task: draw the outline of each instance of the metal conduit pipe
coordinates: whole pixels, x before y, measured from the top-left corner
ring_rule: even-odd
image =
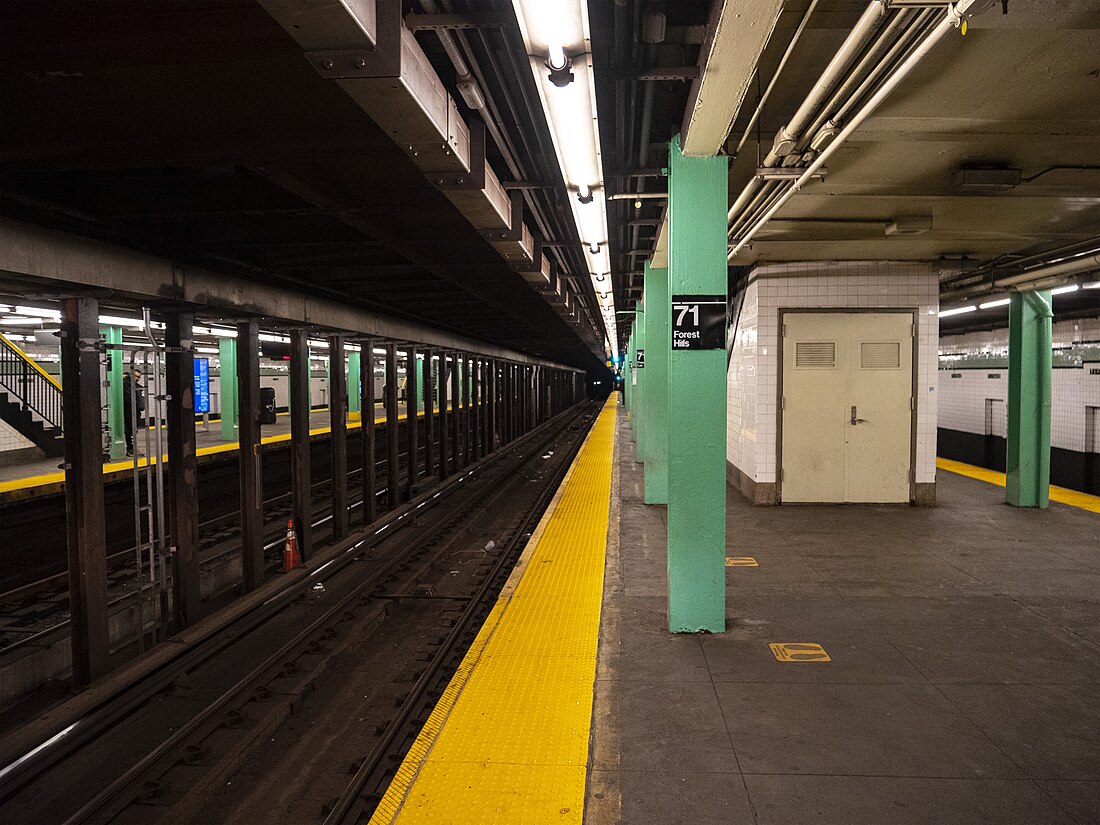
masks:
[[[902,28],[913,15],[909,10],[902,10],[893,15],[832,95],[828,103],[819,110],[811,124],[799,139],[796,149],[798,154],[817,143],[816,137],[824,126],[831,125],[835,131],[840,120],[840,110],[851,107],[858,99],[853,92],[858,87],[862,88],[861,78],[876,76],[890,66],[890,56],[899,43],[904,44],[908,39],[906,34],[914,31],[919,22],[907,30]]]
[[[738,232],[751,223],[752,219],[767,209],[784,187],[784,181],[766,181],[751,199],[744,208],[734,219],[730,227],[730,233],[729,237],[736,238]]]
[[[884,57],[871,71],[831,119],[839,125],[857,104],[876,89],[883,74],[891,70],[903,60],[905,55],[915,42],[928,35],[936,24],[936,13],[932,10],[925,10],[908,30],[901,35]]]
[[[839,81],[847,68],[863,51],[868,42],[877,30],[888,10],[886,0],[872,0],[858,21],[798,109],[785,126],[780,128],[772,147],[762,164],[767,167],[774,166],[793,149],[807,124]]]
[[[920,62],[929,51],[952,29],[958,26],[967,11],[977,0],[960,0],[955,4],[948,7],[944,16],[929,34],[882,84],[867,102],[808,167],[781,199],[757,220],[729,253],[728,259],[732,259],[789,198],[795,192],[808,182],[830,156],[881,104]]]
[[[737,157],[761,115],[765,105],[790,56],[802,35],[819,0],[813,0],[807,8],[774,73],[767,87],[761,97],[753,114],[750,118],[732,156]]]

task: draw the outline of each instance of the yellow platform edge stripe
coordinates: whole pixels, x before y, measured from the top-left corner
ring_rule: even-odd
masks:
[[[1001,487],[1006,486],[1006,474],[957,461],[938,457],[935,462],[938,469],[971,478]],[[1100,497],[1050,484],[1049,491],[1049,500],[1095,513],[1100,513]]]
[[[54,472],[0,483],[0,494],[29,489],[55,484],[64,485],[64,472]],[[240,448],[238,442],[225,442],[227,443],[198,448],[195,453],[198,457],[228,452],[235,452]],[[103,474],[108,475],[132,469],[133,465],[132,461],[107,462],[103,464]],[[290,441],[291,433],[283,433],[262,438],[261,445]],[[331,427],[310,428],[310,437],[331,433]],[[352,420],[347,423],[347,430],[361,429],[361,421]],[[139,468],[148,466],[148,459],[143,458],[138,461]],[[375,418],[375,424],[384,424],[387,419],[383,416]],[[405,420],[407,416],[400,413],[398,421]],[[416,417],[421,418],[425,415],[419,410]],[[162,458],[167,464],[167,454]],[[276,413],[281,416],[288,413]],[[144,446],[139,442],[138,447]],[[156,464],[155,457],[152,463]],[[440,409],[436,407],[437,414]]]
[[[607,402],[530,539],[480,631],[394,777],[370,821],[372,825],[421,822],[450,823],[499,822],[582,822],[596,662],[595,655],[603,588],[603,569],[606,550],[617,403]],[[509,685],[509,695],[522,696],[526,707],[543,707],[553,702],[555,677],[574,683],[569,687],[588,700],[573,711],[573,718],[584,715],[584,729],[572,738],[572,764],[568,766],[544,764],[496,764],[497,769],[513,774],[510,787],[499,784],[500,772],[479,754],[465,749],[460,729],[488,730],[506,737],[509,720],[490,713],[494,709],[483,700],[493,696],[492,675],[486,679],[478,696],[467,690],[479,667],[497,656],[506,661],[522,655],[524,618],[535,619],[527,629],[545,641],[546,624],[537,621],[543,608],[536,593],[518,595],[540,571],[531,567],[577,548],[564,523],[578,518],[586,523],[589,541],[579,549],[591,556],[589,569],[599,568],[599,576],[586,576],[586,591],[578,602],[567,602],[570,610],[587,612],[591,654],[562,664],[551,656],[539,657],[547,673]],[[435,761],[437,745],[451,731],[458,731],[459,761]],[[553,583],[544,579],[527,590],[550,589]],[[425,774],[425,767],[443,765],[432,777]],[[551,782],[537,785],[537,773],[548,775]],[[576,507],[583,499],[597,506],[584,509]],[[546,785],[553,786],[552,798],[546,799]],[[522,750],[524,742],[512,743]]]

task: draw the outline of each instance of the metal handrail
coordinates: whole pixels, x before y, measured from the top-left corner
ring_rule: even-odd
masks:
[[[62,391],[60,383],[46,372],[5,336],[0,335],[0,387],[14,398],[24,410],[35,414],[47,424],[59,430],[63,430]]]

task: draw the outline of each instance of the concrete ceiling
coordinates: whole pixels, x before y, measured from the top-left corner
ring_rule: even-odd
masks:
[[[972,20],[966,37],[954,31],[932,51],[886,102],[827,162],[828,176],[795,194],[733,262],[845,259],[874,260],[925,260],[963,256],[984,261],[1001,256],[1034,252],[1100,236],[1100,9],[1095,2],[1038,0],[1030,3],[1012,2],[1005,16],[998,5]],[[777,132],[803,98],[866,4],[861,2],[821,2],[761,116],[758,144],[755,131],[729,169],[731,198],[738,195]],[[1009,190],[987,194],[966,194],[955,186],[954,173],[963,166],[1002,166],[1021,170],[1022,182]],[[760,78],[767,83],[808,3],[790,1],[760,62]],[[926,216],[933,220],[930,232],[907,238],[887,238],[885,228],[895,217]],[[735,124],[729,148],[733,150],[755,105],[751,93]]]

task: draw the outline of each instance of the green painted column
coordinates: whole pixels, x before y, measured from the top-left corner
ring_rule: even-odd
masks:
[[[624,379],[626,390],[625,396],[628,420],[630,424],[631,437],[633,438],[633,415],[634,393],[634,374],[633,370],[634,364],[634,334],[632,330],[627,342],[627,347],[625,355],[625,375]]]
[[[236,349],[236,339],[222,336],[219,340],[219,377],[221,437],[223,441],[238,441],[238,431],[237,433],[239,409]]]
[[[723,328],[721,349],[685,349],[669,347],[668,522],[669,627],[671,632],[725,631],[726,423],[726,357]],[[724,306],[727,289],[727,157],[683,157],[678,136],[670,144],[668,257],[671,304],[678,296],[715,296]]]
[[[352,420],[358,419],[361,408],[360,373],[361,353],[357,351],[349,351],[347,357],[348,410]]]
[[[1052,315],[1050,290],[1016,293],[1010,295],[1008,396],[1007,403],[1006,502],[1012,506],[1046,508],[1049,502],[1050,443],[1052,383]]]
[[[645,404],[646,394],[646,375],[644,366],[645,332],[645,325],[646,319],[644,299],[637,301],[634,329],[635,338],[634,349],[634,357],[637,374],[636,396],[633,419],[637,446],[636,457],[639,462],[644,463],[648,458],[648,447],[646,427],[646,408]]]
[[[109,434],[109,455],[112,460],[117,460],[126,456],[124,425],[124,397],[123,390],[125,351],[120,349],[111,349],[107,377],[108,381],[107,398],[107,423]],[[100,328],[100,332],[104,337],[107,344],[122,344],[122,328],[117,326],[105,326]]]
[[[646,375],[645,410],[645,423],[647,434],[644,480],[644,501],[648,504],[668,504],[669,355],[670,325],[668,269],[652,268],[647,261],[644,268],[645,300],[650,309],[645,326],[645,369]]]

